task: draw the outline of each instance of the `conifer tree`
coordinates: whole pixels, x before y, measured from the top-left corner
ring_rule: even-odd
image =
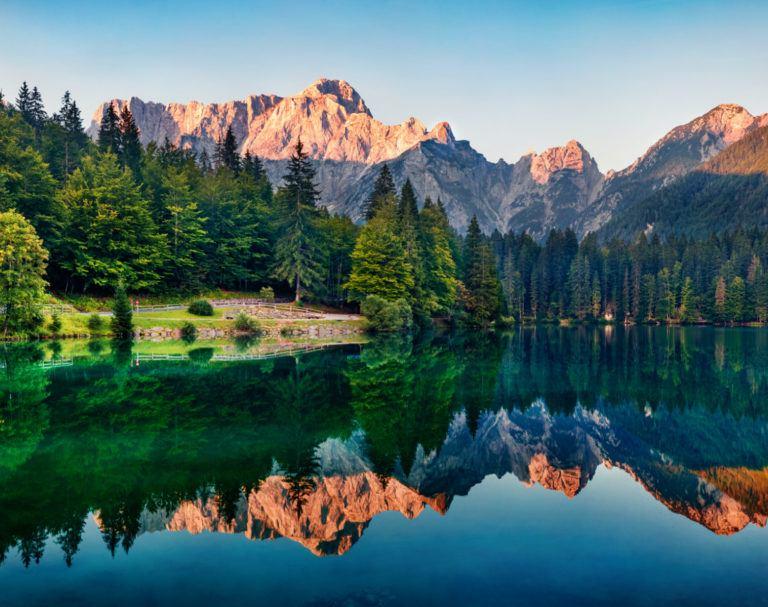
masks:
[[[109,106],[106,107],[103,114],[98,134],[98,143],[101,149],[110,152],[116,156],[119,156],[121,152],[121,144],[120,121],[114,102],[110,102]]]
[[[468,227],[464,250],[464,269],[463,278],[467,293],[467,300],[465,304],[469,322],[483,326],[487,326],[497,317],[500,310],[501,292],[501,286],[498,279],[496,265],[491,249],[481,233],[477,219],[474,215]]]
[[[279,279],[286,280],[292,285],[295,291],[295,301],[300,302],[304,290],[310,290],[322,283],[322,268],[316,222],[318,218],[316,203],[319,193],[315,184],[315,171],[299,138],[294,152],[289,161],[287,172],[283,178],[284,186],[278,191],[279,224],[279,235],[275,250],[275,274]]]
[[[366,201],[364,209],[365,211],[365,218],[368,222],[373,218],[377,211],[379,206],[390,196],[395,196],[396,192],[395,185],[390,171],[388,166],[384,163],[375,181],[373,190]]]
[[[216,156],[217,168],[224,167],[232,171],[235,175],[239,174],[241,167],[241,160],[237,150],[237,142],[232,131],[231,126],[228,125],[224,138],[218,142],[216,150]]]
[[[83,152],[87,145],[87,136],[83,129],[81,113],[75,101],[72,100],[70,92],[66,91],[62,99],[62,105],[59,113],[55,115],[56,122],[64,129],[62,167],[64,175],[69,175],[78,165]]]
[[[123,165],[128,167],[131,171],[136,179],[140,182],[140,176],[142,152],[142,147],[140,141],[140,132],[127,103],[122,108],[120,115],[119,127],[120,137],[120,159]]]
[[[127,295],[124,283],[120,281],[116,289],[112,312],[111,328],[114,336],[121,339],[128,339],[132,337],[133,333],[132,310],[131,303]]]
[[[247,151],[243,158],[242,165],[242,169],[244,173],[251,176],[255,182],[260,182],[266,175],[261,159],[256,155],[252,155]]]
[[[28,112],[31,124],[35,130],[37,136],[39,137],[43,127],[47,118],[41,94],[38,88],[35,86],[32,90],[29,100],[29,108]]]
[[[31,107],[31,92],[25,80],[21,86],[18,93],[15,104],[22,117],[28,124],[33,125],[33,119]]]
[[[420,252],[423,264],[423,278],[424,282],[422,293],[424,311],[429,314],[449,314],[454,306],[457,291],[456,262],[451,249],[451,231],[446,217],[439,207],[435,205],[427,198],[419,216],[419,233],[421,248]]]
[[[398,214],[401,221],[405,224],[415,225],[418,215],[418,208],[416,196],[412,185],[409,178],[408,180],[407,178],[401,190],[398,209]]]

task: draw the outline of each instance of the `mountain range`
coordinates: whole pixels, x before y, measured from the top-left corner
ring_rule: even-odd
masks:
[[[624,170],[603,174],[589,152],[577,141],[523,156],[515,163],[489,161],[466,141],[456,140],[447,121],[429,128],[413,117],[393,126],[376,120],[358,92],[345,81],[320,78],[295,96],[283,97],[272,94],[250,95],[245,100],[206,104],[194,101],[187,104],[146,102],[136,98],[111,100],[120,108],[127,104],[136,119],[143,143],[169,141],[184,148],[212,154],[217,142],[231,126],[242,153],[249,152],[263,159],[272,182],[278,184],[299,136],[316,165],[322,202],[329,210],[362,220],[364,203],[383,162],[388,164],[399,186],[409,177],[421,201],[427,196],[442,200],[453,226],[463,232],[474,214],[484,231],[525,230],[540,239],[552,228],[572,227],[580,235],[599,230],[649,197],[696,170],[734,144],[768,124],[768,114],[756,116],[737,104],[723,104],[681,126],[676,126]],[[95,111],[88,133],[95,138],[107,101]]]

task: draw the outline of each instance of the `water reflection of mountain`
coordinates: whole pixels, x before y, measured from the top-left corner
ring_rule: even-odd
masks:
[[[579,408],[571,415],[551,415],[542,404],[523,412],[502,410],[482,415],[475,436],[470,433],[464,413],[455,416],[441,449],[425,454],[420,449],[407,476],[401,469],[392,477],[383,478],[372,472],[363,452],[364,440],[361,436],[348,441],[328,440],[318,447],[316,454],[320,463],[301,511],[292,502],[289,484],[278,474],[270,475],[259,487],[240,497],[234,518],[223,517],[215,495],[202,495],[182,503],[174,512],[143,512],[141,532],[164,530],[198,533],[204,531],[242,533],[250,539],[273,539],[284,536],[301,543],[316,555],[343,554],[359,539],[372,518],[385,511],[398,511],[409,519],[419,515],[426,506],[445,515],[454,496],[465,495],[488,475],[502,476],[512,472],[523,484],[537,484],[572,498],[585,488],[599,465],[616,466],[626,471],[666,507],[720,534],[733,534],[752,522],[765,527],[768,510],[768,495],[765,488],[766,472],[726,468],[709,469],[704,472],[683,466],[599,412]]]
[[[125,352],[99,350],[68,367],[51,370],[37,364],[41,354],[34,348],[6,347],[0,391],[0,559],[15,545],[26,564],[41,559],[47,538],[54,537],[69,563],[80,545],[86,516],[95,513],[107,548],[128,550],[142,533],[164,529],[242,533],[254,539],[290,537],[317,554],[346,553],[377,514],[392,509],[412,518],[428,507],[445,514],[455,496],[465,495],[488,475],[512,474],[525,484],[535,483],[572,497],[584,490],[601,464],[623,468],[663,505],[719,534],[735,533],[751,522],[764,526],[768,509],[768,339],[762,331],[642,329],[627,330],[534,330],[506,336],[443,336],[418,341],[394,340],[257,363],[148,363],[134,368]]]

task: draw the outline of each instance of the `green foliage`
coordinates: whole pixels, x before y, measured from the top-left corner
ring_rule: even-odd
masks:
[[[3,334],[29,332],[38,327],[42,321],[41,307],[44,297],[46,263],[49,255],[31,224],[16,211],[0,212],[0,313]]]
[[[133,328],[132,307],[124,286],[121,281],[116,289],[112,312],[111,329],[114,336],[123,339],[131,338],[133,334]]]
[[[97,333],[101,331],[104,327],[104,320],[102,316],[96,313],[95,313],[88,316],[87,326],[89,330],[93,333]]]
[[[159,233],[150,213],[148,202],[128,171],[120,168],[114,155],[105,153],[83,159],[82,166],[73,173],[59,193],[59,200],[62,210],[58,237],[53,246],[57,265],[84,290],[94,287],[104,289],[122,279],[128,281],[135,290],[150,289],[159,284],[164,260],[168,257],[166,236]]]
[[[62,328],[62,322],[59,313],[54,311],[48,324],[48,328],[52,334],[57,335],[59,334]]]
[[[197,327],[191,322],[186,321],[182,326],[180,330],[181,334],[181,338],[187,343],[191,343],[195,341],[197,337]]]
[[[350,299],[361,302],[370,295],[375,295],[389,301],[403,299],[409,302],[414,284],[413,271],[405,251],[405,244],[401,234],[394,200],[390,199],[384,202],[376,216],[362,228],[352,253],[352,268],[349,280],[346,284]]]
[[[258,298],[267,301],[271,301],[275,299],[275,295],[274,290],[270,287],[262,287],[258,292]]]
[[[244,312],[240,312],[236,317],[234,323],[234,327],[237,332],[252,334],[260,333],[261,328],[257,319],[249,315]]]
[[[209,317],[214,315],[214,310],[212,305],[206,300],[196,300],[191,303],[188,308],[188,313],[199,316],[207,316]]]
[[[367,319],[370,330],[377,332],[394,332],[411,328],[412,318],[412,311],[410,306],[405,299],[399,299],[392,301],[387,300],[377,295],[368,295],[361,304],[361,312]]]

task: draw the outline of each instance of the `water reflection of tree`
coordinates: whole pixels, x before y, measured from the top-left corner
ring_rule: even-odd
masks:
[[[439,447],[442,443],[454,410],[453,398],[460,370],[456,356],[445,344],[438,341],[414,343],[407,337],[393,336],[377,340],[365,347],[359,359],[349,365],[347,372],[356,419],[365,432],[368,446],[368,455],[374,470],[384,482],[394,471],[398,462],[407,475],[410,470],[419,444],[428,452]]]

